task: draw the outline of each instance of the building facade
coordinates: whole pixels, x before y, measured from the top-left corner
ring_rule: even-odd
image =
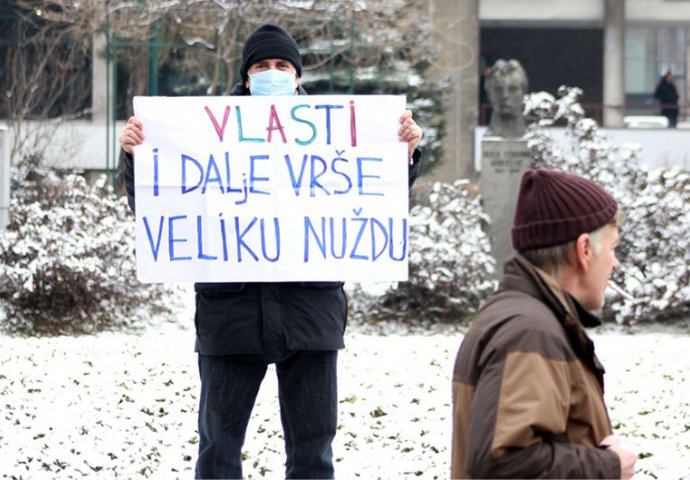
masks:
[[[509,0],[419,0],[426,2],[433,33],[430,48],[435,52],[427,82],[448,82],[448,91],[444,98],[445,136],[443,140],[443,160],[429,172],[428,178],[450,181],[457,178],[476,178],[475,159],[475,131],[487,121],[487,105],[482,103],[480,87],[483,69],[500,58],[516,58],[527,70],[530,91],[547,91],[555,94],[560,85],[578,86],[585,92],[583,102],[590,115],[608,128],[622,127],[624,115],[658,113],[658,102],[652,98],[654,89],[662,72],[672,71],[680,98],[680,122],[687,121],[689,92],[688,42],[690,35],[690,0]],[[88,114],[71,122],[56,135],[69,153],[65,166],[92,169],[114,169],[117,152],[117,133],[125,116],[121,107],[125,96],[116,58],[103,53],[108,52],[106,36],[94,37],[92,53],[83,70],[91,77]],[[0,0],[0,26],[11,26],[17,21],[7,0]],[[0,28],[0,48],[15,40],[9,28]],[[161,86],[157,94],[167,94]]]
[[[445,113],[447,126],[444,147],[445,154],[444,163],[431,174],[436,179],[473,178],[477,173],[473,163],[474,147],[468,131],[487,122],[488,104],[481,105],[480,79],[484,69],[500,58],[515,58],[523,64],[529,78],[529,91],[546,91],[554,95],[560,85],[577,86],[584,91],[583,103],[589,114],[607,128],[623,127],[623,116],[634,114],[657,114],[660,108],[652,93],[663,72],[672,71],[675,84],[680,96],[680,121],[686,120],[689,88],[688,41],[690,34],[690,0],[514,0],[429,0],[430,13],[439,44],[445,49],[439,63],[447,68],[439,73],[453,76],[452,93]],[[472,32],[477,29],[476,45],[472,40]],[[475,79],[468,80],[469,72],[473,72]]]

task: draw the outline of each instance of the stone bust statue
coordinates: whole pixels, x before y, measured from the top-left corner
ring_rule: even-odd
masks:
[[[524,98],[527,93],[528,82],[526,74],[520,62],[514,59],[507,60],[499,59],[495,63],[486,77],[485,82],[488,97],[493,107],[493,111],[486,136],[521,137],[525,134],[525,121],[523,112],[524,106]]]

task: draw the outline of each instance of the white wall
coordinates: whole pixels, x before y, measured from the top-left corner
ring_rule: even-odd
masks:
[[[631,128],[609,129],[602,129],[598,130],[607,135],[612,146],[620,147],[625,144],[635,144],[640,146],[641,150],[638,156],[640,164],[652,168],[678,166],[690,172],[690,129],[635,129]],[[487,127],[477,127],[475,131],[475,170],[481,171],[481,139]],[[552,128],[551,132],[555,141],[565,146],[569,145],[570,140],[566,136],[566,130],[562,128]]]
[[[22,152],[27,153],[38,150],[46,152],[45,158],[50,166],[62,168],[77,168],[91,170],[107,170],[107,128],[105,123],[94,123],[90,121],[66,121],[57,125],[47,122],[23,122],[22,127],[24,133],[29,135],[30,139]],[[110,155],[111,168],[115,168],[112,164],[115,158],[115,167],[119,149],[118,134],[124,126],[124,122],[118,122],[115,126],[111,126],[109,134],[111,157]],[[10,138],[13,130],[9,130]],[[12,146],[15,139],[11,138]],[[0,122],[0,128],[4,127]]]
[[[87,121],[75,121],[62,124],[58,127],[39,127],[37,122],[27,125],[41,144],[46,145],[47,158],[54,161],[51,166],[65,168],[76,168],[90,170],[106,170],[106,125],[93,124]],[[608,136],[612,145],[619,146],[625,143],[639,144],[641,148],[640,163],[652,167],[680,166],[690,172],[690,129],[683,128],[673,129],[636,129],[632,128],[606,129],[599,130]],[[118,138],[119,133],[124,126],[124,120],[116,124],[115,128],[110,130],[111,168],[115,168],[120,149]],[[481,139],[487,127],[476,127],[474,137],[475,145],[474,164],[477,171],[481,170]],[[550,129],[556,140],[565,144],[569,141],[565,135],[565,129],[561,128]],[[5,128],[0,123],[0,129]],[[11,143],[11,138],[6,143]]]
[[[604,0],[480,0],[480,7],[479,14],[481,22],[572,22],[603,23],[604,7]],[[655,22],[684,23],[690,19],[690,2],[678,0],[625,0],[625,12],[626,20],[630,22],[642,22],[646,23]]]
[[[684,24],[690,19],[690,3],[686,0],[626,0],[626,16],[629,21],[650,23],[648,22],[666,22]]]
[[[480,0],[480,8],[479,15],[481,21],[559,21],[563,20],[578,21],[603,21],[603,0],[508,0]]]

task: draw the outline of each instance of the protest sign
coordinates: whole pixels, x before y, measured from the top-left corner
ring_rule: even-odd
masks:
[[[405,109],[404,96],[315,96],[269,97],[233,96],[229,97],[135,97],[134,112],[144,125],[144,143],[135,148],[137,259],[138,278],[145,282],[234,282],[366,280],[407,280],[408,222],[407,144],[398,139],[399,118]]]

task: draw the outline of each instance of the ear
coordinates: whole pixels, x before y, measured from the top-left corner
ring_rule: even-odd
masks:
[[[590,261],[593,256],[593,249],[592,247],[589,233],[584,233],[579,236],[576,241],[575,250],[575,258],[577,267],[583,271],[587,271],[589,266]]]
[[[250,79],[248,76],[246,82],[245,80],[245,85],[246,89],[248,89],[249,91],[250,83]]]

